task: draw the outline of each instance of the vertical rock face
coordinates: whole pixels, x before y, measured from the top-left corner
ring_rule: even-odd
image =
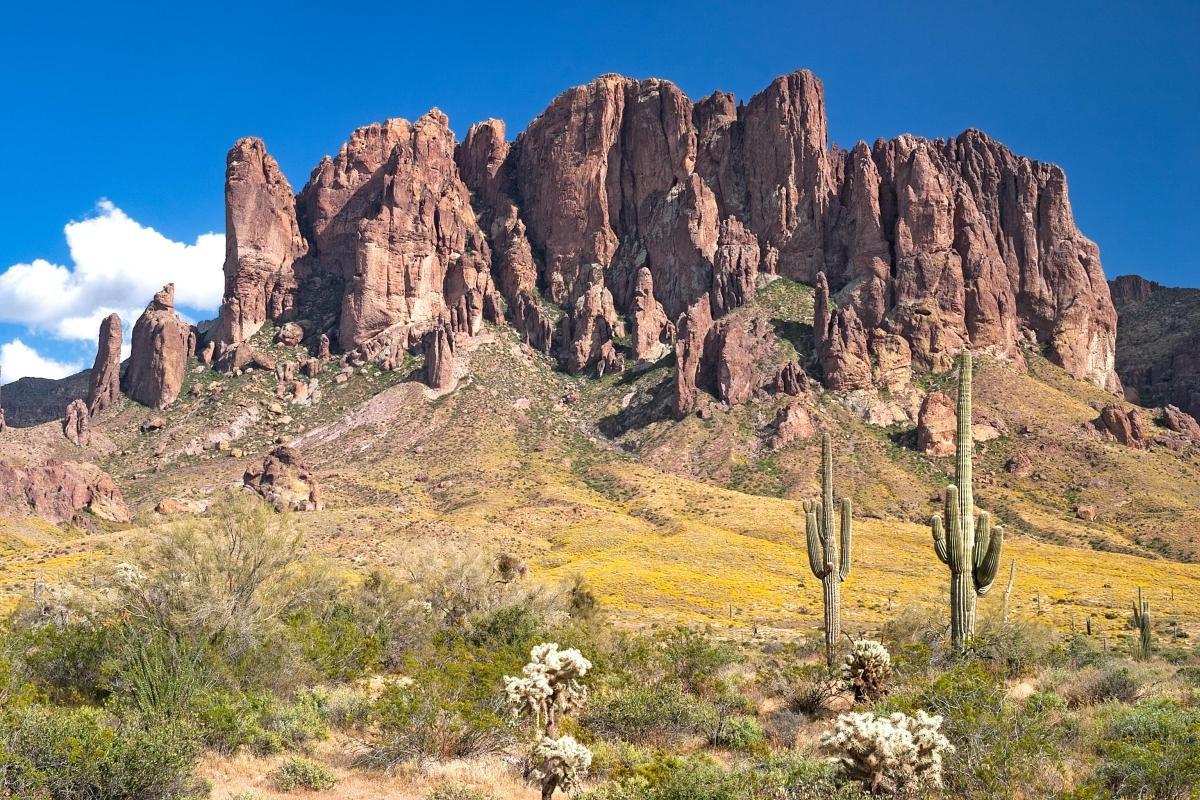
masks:
[[[955,439],[957,416],[955,401],[943,392],[930,392],[921,405],[918,417],[917,436],[917,446],[919,451],[927,455],[937,457],[947,457],[955,453]]]
[[[445,115],[435,109],[414,122],[395,120],[357,130],[335,159],[323,161],[297,200],[302,227],[312,243],[313,270],[332,276],[345,286],[340,311],[339,342],[344,350],[355,348],[393,325],[431,322],[447,310],[460,309],[467,316],[458,324],[474,331],[482,321],[485,294],[491,290],[491,256],[455,162],[455,141]]]
[[[81,447],[86,446],[89,440],[89,414],[87,405],[81,399],[76,399],[66,407],[63,425],[64,436],[75,445]]]
[[[174,310],[174,284],[167,284],[152,300],[133,328],[131,354],[122,385],[127,396],[145,405],[158,409],[167,407],[179,396],[189,355],[195,350],[195,335],[191,327],[184,322]]]
[[[637,361],[654,362],[665,356],[669,349],[669,341],[673,329],[661,304],[655,299],[652,273],[643,266],[639,271],[632,306],[632,356]]]
[[[6,516],[19,517],[33,515],[55,524],[70,522],[86,525],[89,521],[79,513],[87,510],[100,519],[116,522],[128,522],[131,516],[112,477],[92,464],[51,460],[40,465],[27,468],[13,467],[0,462],[0,508]]]
[[[307,244],[300,234],[292,189],[273,158],[267,154],[262,139],[242,138],[236,143],[227,156],[226,185],[226,230],[225,291],[218,324],[213,334],[219,355],[250,337],[268,320],[281,321],[294,312],[297,285],[294,262],[307,252]]]
[[[711,304],[707,295],[694,303],[679,319],[677,325],[676,358],[677,362],[674,407],[675,416],[681,419],[696,409],[698,389],[710,389],[714,379],[710,363],[711,359],[705,357],[710,331],[712,327]]]
[[[1192,416],[1200,416],[1200,290],[1163,286],[1135,275],[1117,277],[1110,285],[1119,315],[1116,367],[1130,400],[1145,406],[1175,405]]]
[[[119,316],[114,313],[105,318],[100,325],[96,358],[91,371],[87,401],[87,407],[90,415],[94,416],[110,406],[118,399],[120,392],[120,368],[122,336],[122,324]]]
[[[453,335],[446,325],[440,325],[424,336],[425,359],[424,372],[425,382],[431,389],[442,390],[452,386],[456,379],[455,372],[455,359],[453,349]]]
[[[443,114],[434,110],[415,122],[393,120],[357,129],[335,157],[323,160],[293,204],[285,182],[257,139],[240,141],[229,158],[230,246],[221,332],[231,343],[265,319],[320,308],[343,351],[366,347],[386,332],[389,341],[415,343],[445,315],[455,332],[473,333],[504,310],[525,339],[573,372],[617,363],[622,317],[634,320],[633,357],[640,359],[663,340],[659,308],[668,320],[691,317],[698,299],[709,297],[711,317],[720,318],[751,298],[760,272],[826,286],[814,339],[827,385],[840,391],[905,382],[908,369],[945,370],[964,345],[1020,361],[1022,345],[1038,343],[1072,375],[1119,393],[1114,365],[1116,319],[1096,248],[1075,226],[1061,169],[1016,156],[977,130],[937,142],[906,135],[843,151],[829,147],[823,84],[806,70],[781,76],[743,105],[719,92],[695,104],[669,81],[605,75],[556,97],[511,145],[500,120],[479,122],[458,146]]]

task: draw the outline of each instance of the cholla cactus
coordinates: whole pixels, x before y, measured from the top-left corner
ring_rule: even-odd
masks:
[[[531,649],[530,662],[523,667],[523,677],[505,677],[506,695],[513,706],[515,718],[525,714],[534,719],[536,736],[541,737],[543,730],[551,739],[557,735],[557,723],[560,716],[582,706],[586,699],[586,689],[578,681],[593,665],[576,649],[559,650],[558,643],[542,643]]]
[[[530,778],[541,785],[541,796],[543,800],[549,800],[556,789],[560,788],[566,792],[572,792],[577,788],[580,780],[586,776],[592,761],[592,753],[588,748],[575,740],[572,736],[567,735],[556,739],[546,737],[534,748],[532,761],[534,765],[529,774]]]
[[[890,655],[885,646],[879,641],[863,639],[854,641],[851,651],[845,657],[842,671],[845,687],[852,691],[856,702],[871,701],[880,697],[886,692],[886,684],[892,672]]]
[[[898,795],[940,788],[942,784],[942,763],[944,755],[953,752],[954,748],[940,731],[942,717],[918,711],[915,718],[899,712],[883,718],[869,713],[849,713],[840,715],[831,730],[822,737],[821,745],[832,754],[831,761],[841,766],[851,778],[864,784],[874,794]]]

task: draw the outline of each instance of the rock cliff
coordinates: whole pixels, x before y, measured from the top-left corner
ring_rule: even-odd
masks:
[[[329,335],[342,352],[395,365],[397,350],[418,350],[445,318],[456,333],[475,334],[483,321],[505,313],[524,339],[574,373],[607,371],[670,353],[676,328],[695,338],[704,322],[695,305],[704,298],[715,322],[753,296],[762,273],[822,286],[815,333],[816,363],[827,387],[848,391],[891,382],[913,370],[945,370],[964,345],[1020,362],[1023,345],[1038,345],[1070,373],[1118,394],[1122,388],[1114,368],[1116,316],[1095,246],[1075,226],[1062,169],[1016,155],[978,130],[937,142],[906,135],[844,150],[829,146],[823,84],[807,70],[781,76],[743,105],[721,92],[695,103],[670,81],[606,75],[562,93],[511,143],[498,119],[478,123],[460,144],[437,109],[415,121],[391,120],[357,129],[335,157],[323,159],[296,198],[260,140],[240,140],[229,155],[226,190],[230,231],[224,306],[215,333],[218,349],[232,347],[266,320],[304,319],[307,336]],[[689,392],[695,364],[681,364],[680,385]]]

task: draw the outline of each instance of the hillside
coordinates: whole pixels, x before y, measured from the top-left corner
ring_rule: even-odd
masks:
[[[1114,302],[1119,314],[1116,368],[1131,398],[1145,406],[1175,405],[1193,415],[1200,413],[1200,290],[1168,287],[1132,275],[1118,277],[1112,282]]]
[[[579,573],[629,623],[682,620],[803,632],[819,627],[820,586],[806,570],[799,499],[815,494],[820,437],[801,438],[777,450],[767,445],[779,407],[797,402],[834,435],[838,490],[856,501],[855,568],[845,590],[847,626],[866,629],[881,622],[896,604],[930,604],[946,591],[946,574],[933,553],[926,519],[936,508],[953,459],[930,459],[915,451],[912,425],[871,426],[852,413],[855,402],[817,389],[796,398],[768,396],[731,408],[705,394],[705,411],[677,423],[669,413],[670,363],[598,379],[565,376],[506,328],[490,326],[460,348],[457,386],[437,393],[414,379],[423,374],[419,357],[393,373],[362,367],[340,384],[336,361],[319,373],[323,397],[313,406],[280,404],[274,374],[253,368],[239,376],[215,376],[192,362],[179,401],[160,413],[123,399],[95,419],[88,453],[116,479],[139,522],[122,534],[110,523],[85,536],[34,523],[7,523],[0,589],[9,603],[38,577],[76,575],[93,551],[102,556],[160,517],[152,512],[162,499],[204,502],[225,485],[235,485],[277,440],[297,447],[324,487],[325,509],[297,515],[312,547],[359,569],[401,565],[410,549],[435,541],[510,553],[528,561],[539,579],[555,582]],[[1100,437],[1092,423],[1106,394],[1030,353],[1027,374],[1001,361],[983,359],[976,377],[976,416],[1003,433],[977,448],[977,501],[1010,527],[1006,554],[1019,562],[1013,604],[1019,613],[1069,626],[1092,614],[1118,632],[1133,588],[1146,585],[1164,617],[1193,627],[1200,604],[1200,567],[1194,564],[1200,504],[1200,460],[1194,447],[1181,453],[1161,445],[1138,451]],[[738,313],[773,318],[782,331],[806,329],[811,320],[810,289],[780,278]],[[74,450],[53,423],[19,432],[31,457]],[[253,340],[261,352],[287,357],[269,325]],[[1084,522],[1075,511],[1080,504],[1094,506],[1096,519]],[[808,346],[803,335],[792,335],[801,357]],[[985,615],[999,602],[994,594],[983,601]]]

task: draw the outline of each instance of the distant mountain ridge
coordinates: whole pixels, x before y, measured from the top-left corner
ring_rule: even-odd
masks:
[[[1175,405],[1194,416],[1200,415],[1200,289],[1167,287],[1136,275],[1116,277],[1111,283],[1111,292],[1119,316],[1116,367],[1130,399],[1146,406]]]

